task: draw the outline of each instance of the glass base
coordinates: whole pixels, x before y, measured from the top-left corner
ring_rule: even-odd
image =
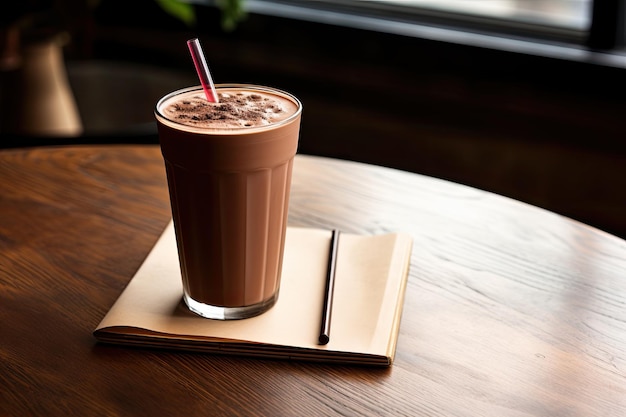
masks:
[[[183,298],[189,310],[205,318],[220,320],[233,320],[249,318],[259,315],[268,310],[276,303],[278,296],[278,291],[274,296],[260,303],[248,306],[240,307],[229,307],[209,305],[199,302],[195,300],[185,293],[184,292]]]

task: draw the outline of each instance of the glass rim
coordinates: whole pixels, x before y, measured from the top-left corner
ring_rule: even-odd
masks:
[[[266,125],[261,126],[239,127],[203,127],[191,126],[172,119],[163,114],[160,109],[165,102],[177,96],[191,92],[198,91],[204,93],[201,85],[182,88],[171,92],[160,98],[157,102],[154,111],[156,118],[164,124],[186,131],[199,133],[216,132],[220,132],[220,134],[241,134],[273,129],[279,126],[290,123],[301,115],[303,106],[299,99],[290,93],[273,87],[251,84],[226,83],[224,84],[215,84],[216,90],[225,89],[233,89],[250,90],[264,92],[285,98],[293,102],[297,107],[295,112],[285,119]]]

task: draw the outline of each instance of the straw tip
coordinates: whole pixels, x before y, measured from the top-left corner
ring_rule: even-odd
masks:
[[[187,41],[187,44],[198,75],[199,79],[204,90],[207,101],[217,103],[219,101],[211,75],[198,38],[194,38]]]

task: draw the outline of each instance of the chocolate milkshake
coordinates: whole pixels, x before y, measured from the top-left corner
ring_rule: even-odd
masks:
[[[207,102],[201,87],[180,90],[163,97],[158,103],[155,111],[162,151],[166,167],[183,282],[184,299],[191,310],[205,317],[220,319],[246,318],[264,312],[274,304],[278,296],[287,220],[292,164],[297,148],[302,106],[295,97],[275,89],[245,85],[217,85],[219,103]]]

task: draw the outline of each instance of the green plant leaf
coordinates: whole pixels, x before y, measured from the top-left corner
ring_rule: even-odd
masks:
[[[246,13],[244,7],[244,0],[217,0],[217,6],[221,9],[222,13],[222,17],[221,21],[222,27],[225,31],[233,31],[237,24],[241,21],[246,17]]]
[[[185,3],[178,0],[156,0],[160,7],[168,13],[173,16],[177,18],[189,26],[193,26],[196,22],[196,18],[195,11],[193,5],[189,3]]]

